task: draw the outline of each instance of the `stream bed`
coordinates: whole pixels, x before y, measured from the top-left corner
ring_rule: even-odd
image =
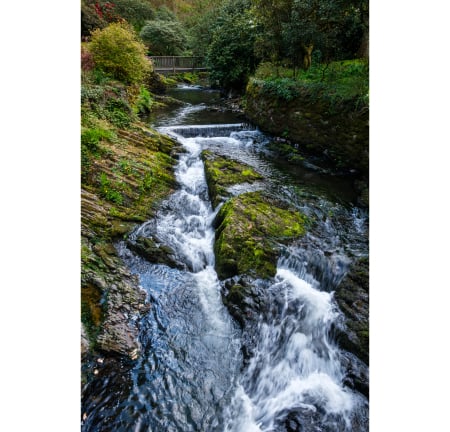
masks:
[[[143,350],[135,364],[125,369],[120,379],[105,379],[96,386],[82,409],[88,417],[81,427],[83,431],[223,432],[284,431],[368,431],[368,399],[346,383],[346,372],[349,367],[368,373],[368,367],[354,356],[339,348],[334,338],[334,329],[343,319],[332,293],[346,274],[353,259],[368,256],[368,215],[355,205],[356,195],[350,179],[330,174],[310,164],[292,167],[274,158],[267,146],[271,139],[244,121],[241,116],[222,107],[219,92],[190,86],[182,86],[171,91],[171,96],[188,102],[180,108],[159,114],[152,120],[152,126],[178,140],[182,146],[175,172],[179,187],[159,208],[156,218],[141,225],[130,235],[129,242],[138,237],[156,237],[174,251],[177,268],[147,262],[129,249],[125,240],[116,245],[119,254],[147,293],[151,307],[140,323],[140,340]],[[243,330],[231,316],[222,301],[223,284],[219,281],[215,269],[213,220],[219,208],[213,210],[209,199],[201,153],[205,150],[248,164],[265,177],[261,182],[233,186],[229,191],[234,195],[255,190],[265,190],[287,201],[316,222],[304,237],[285,247],[277,265],[277,274],[271,282],[254,280],[255,289],[262,293],[263,311],[254,317],[250,327]],[[245,355],[242,346],[250,339],[252,356]]]

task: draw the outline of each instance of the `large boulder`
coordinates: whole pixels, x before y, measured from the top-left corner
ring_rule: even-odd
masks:
[[[222,206],[213,223],[216,230],[216,237],[214,247],[216,258],[216,270],[220,279],[224,279],[237,275],[245,274],[258,278],[268,278],[276,275],[276,264],[282,244],[285,244],[304,234],[306,230],[305,225],[308,219],[303,215],[283,202],[260,191],[241,194],[231,199]]]

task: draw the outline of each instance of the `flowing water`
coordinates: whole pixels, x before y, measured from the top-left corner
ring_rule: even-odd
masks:
[[[358,363],[358,359],[339,349],[333,338],[333,327],[342,317],[333,296],[333,291],[345,275],[353,258],[367,255],[367,215],[352,204],[354,193],[348,180],[325,174],[310,167],[296,168],[295,173],[273,162],[267,149],[268,138],[232,113],[210,108],[219,103],[219,93],[185,87],[174,90],[174,96],[194,102],[169,113],[160,115],[155,125],[160,131],[176,138],[184,146],[175,171],[179,189],[163,203],[155,219],[141,225],[130,237],[130,242],[139,236],[154,237],[173,249],[179,269],[149,263],[129,250],[125,242],[117,244],[119,253],[132,272],[139,276],[141,285],[148,293],[151,309],[140,324],[143,353],[129,373],[130,379],[124,384],[101,383],[83,410],[89,415],[81,427],[85,431],[196,431],[200,432],[305,431],[368,431],[368,401],[363,395],[345,385],[345,361]],[[264,310],[255,319],[251,330],[254,343],[252,357],[245,363],[242,352],[243,333],[221,302],[221,286],[214,268],[214,232],[211,225],[215,215],[210,203],[200,153],[205,149],[247,163],[264,175],[265,180],[251,185],[237,185],[229,190],[234,194],[263,189],[287,201],[318,222],[307,235],[283,250],[273,282],[253,281],[255,285],[264,285]]]

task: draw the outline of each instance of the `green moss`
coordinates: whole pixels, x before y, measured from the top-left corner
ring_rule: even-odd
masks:
[[[264,278],[273,277],[276,272],[276,262],[278,257],[280,244],[286,243],[305,234],[307,218],[295,210],[276,200],[265,195],[261,192],[249,192],[233,198],[222,206],[214,222],[216,229],[216,239],[214,248],[216,255],[216,269],[221,280],[237,274],[249,274],[256,277]]]
[[[230,186],[242,183],[251,183],[255,181],[263,179],[263,176],[247,165],[225,157],[214,154],[208,151],[202,151],[202,157],[205,167],[205,172],[210,198],[215,208],[224,198],[231,196],[226,189]]]

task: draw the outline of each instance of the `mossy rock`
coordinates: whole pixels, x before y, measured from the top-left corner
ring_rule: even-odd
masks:
[[[281,245],[286,243],[305,234],[308,218],[280,201],[260,192],[249,192],[233,198],[223,205],[216,217],[213,224],[216,229],[216,238],[214,246],[216,257],[216,270],[220,279],[225,279],[238,274],[247,274],[253,277],[262,278],[274,277],[276,270],[276,264]]]
[[[209,151],[203,151],[201,155],[205,166],[205,174],[210,198],[214,209],[222,201],[231,195],[226,189],[230,186],[243,183],[251,183],[263,179],[263,176],[247,165],[226,157],[221,156],[214,154]]]

